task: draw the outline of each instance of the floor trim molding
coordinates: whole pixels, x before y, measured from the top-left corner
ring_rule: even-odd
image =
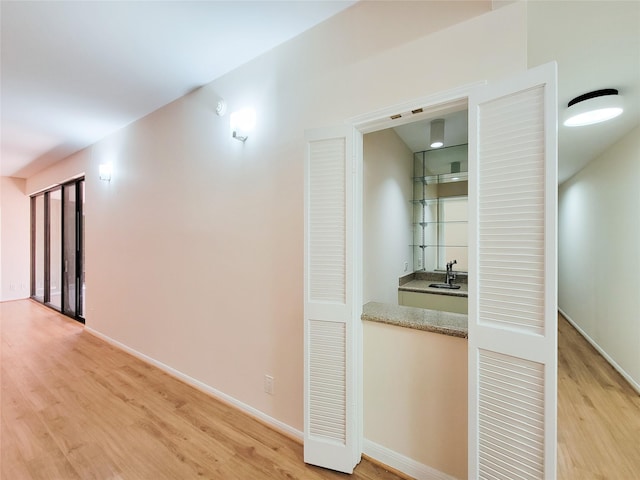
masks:
[[[625,379],[638,394],[640,394],[640,384],[635,381],[608,353],[599,346],[597,342],[590,337],[573,319],[560,308],[558,310],[563,317],[588,341],[609,364]]]
[[[241,410],[261,422],[291,438],[302,443],[304,437],[302,432],[281,421],[276,419],[253,407],[238,400],[233,397],[218,390],[173,368],[146,355],[104,334],[89,327],[85,326],[84,330],[102,340],[130,354],[139,359],[156,367],[183,382],[216,398]]]
[[[369,440],[364,439],[363,444],[363,453],[369,457],[375,460],[391,467],[418,480],[456,480],[456,478],[442,472],[438,470],[418,462],[412,459]]]

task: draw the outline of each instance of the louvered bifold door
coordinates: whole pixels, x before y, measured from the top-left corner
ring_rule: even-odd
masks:
[[[556,63],[536,68],[500,84],[484,86],[470,97],[469,108],[470,177],[469,186],[470,224],[469,364],[469,478],[517,480],[552,479],[556,477],[557,314],[556,275],[557,144]]]
[[[354,283],[354,255],[355,229],[354,200],[355,184],[353,144],[353,130],[349,128],[331,130],[315,130],[307,133],[307,151],[305,169],[305,308],[304,315],[305,357],[304,456],[305,462],[351,474],[361,455],[356,450],[357,442],[354,404],[356,400],[354,329],[355,300]]]

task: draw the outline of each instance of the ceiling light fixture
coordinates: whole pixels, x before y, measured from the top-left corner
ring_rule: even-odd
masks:
[[[430,128],[430,148],[441,148],[444,144],[444,119],[436,119],[431,121]]]
[[[581,95],[573,99],[568,103],[563,124],[569,127],[590,125],[606,121],[614,118],[620,115],[623,111],[623,106],[622,97],[618,95],[618,90],[614,89],[601,89]]]

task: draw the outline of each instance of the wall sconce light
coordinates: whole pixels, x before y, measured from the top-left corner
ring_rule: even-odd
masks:
[[[431,121],[430,128],[430,148],[441,148],[444,144],[444,131],[445,119],[436,119]]]
[[[99,179],[105,181],[110,182],[112,175],[112,165],[111,163],[107,163],[105,164],[100,164],[99,167]]]
[[[230,116],[230,124],[232,133],[232,137],[240,141],[245,142],[249,134],[255,126],[256,118],[255,111],[252,109],[244,109],[239,111],[233,112]]]
[[[618,90],[614,89],[602,89],[581,95],[573,99],[568,103],[563,124],[570,127],[577,126],[583,126],[603,122],[614,118],[620,115],[623,111],[623,106],[622,97],[618,95]]]

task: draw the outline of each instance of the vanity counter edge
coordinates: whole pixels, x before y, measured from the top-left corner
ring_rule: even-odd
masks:
[[[362,320],[388,324],[452,336],[462,338],[468,338],[468,316],[463,314],[417,308],[377,302],[369,302],[363,306]]]

